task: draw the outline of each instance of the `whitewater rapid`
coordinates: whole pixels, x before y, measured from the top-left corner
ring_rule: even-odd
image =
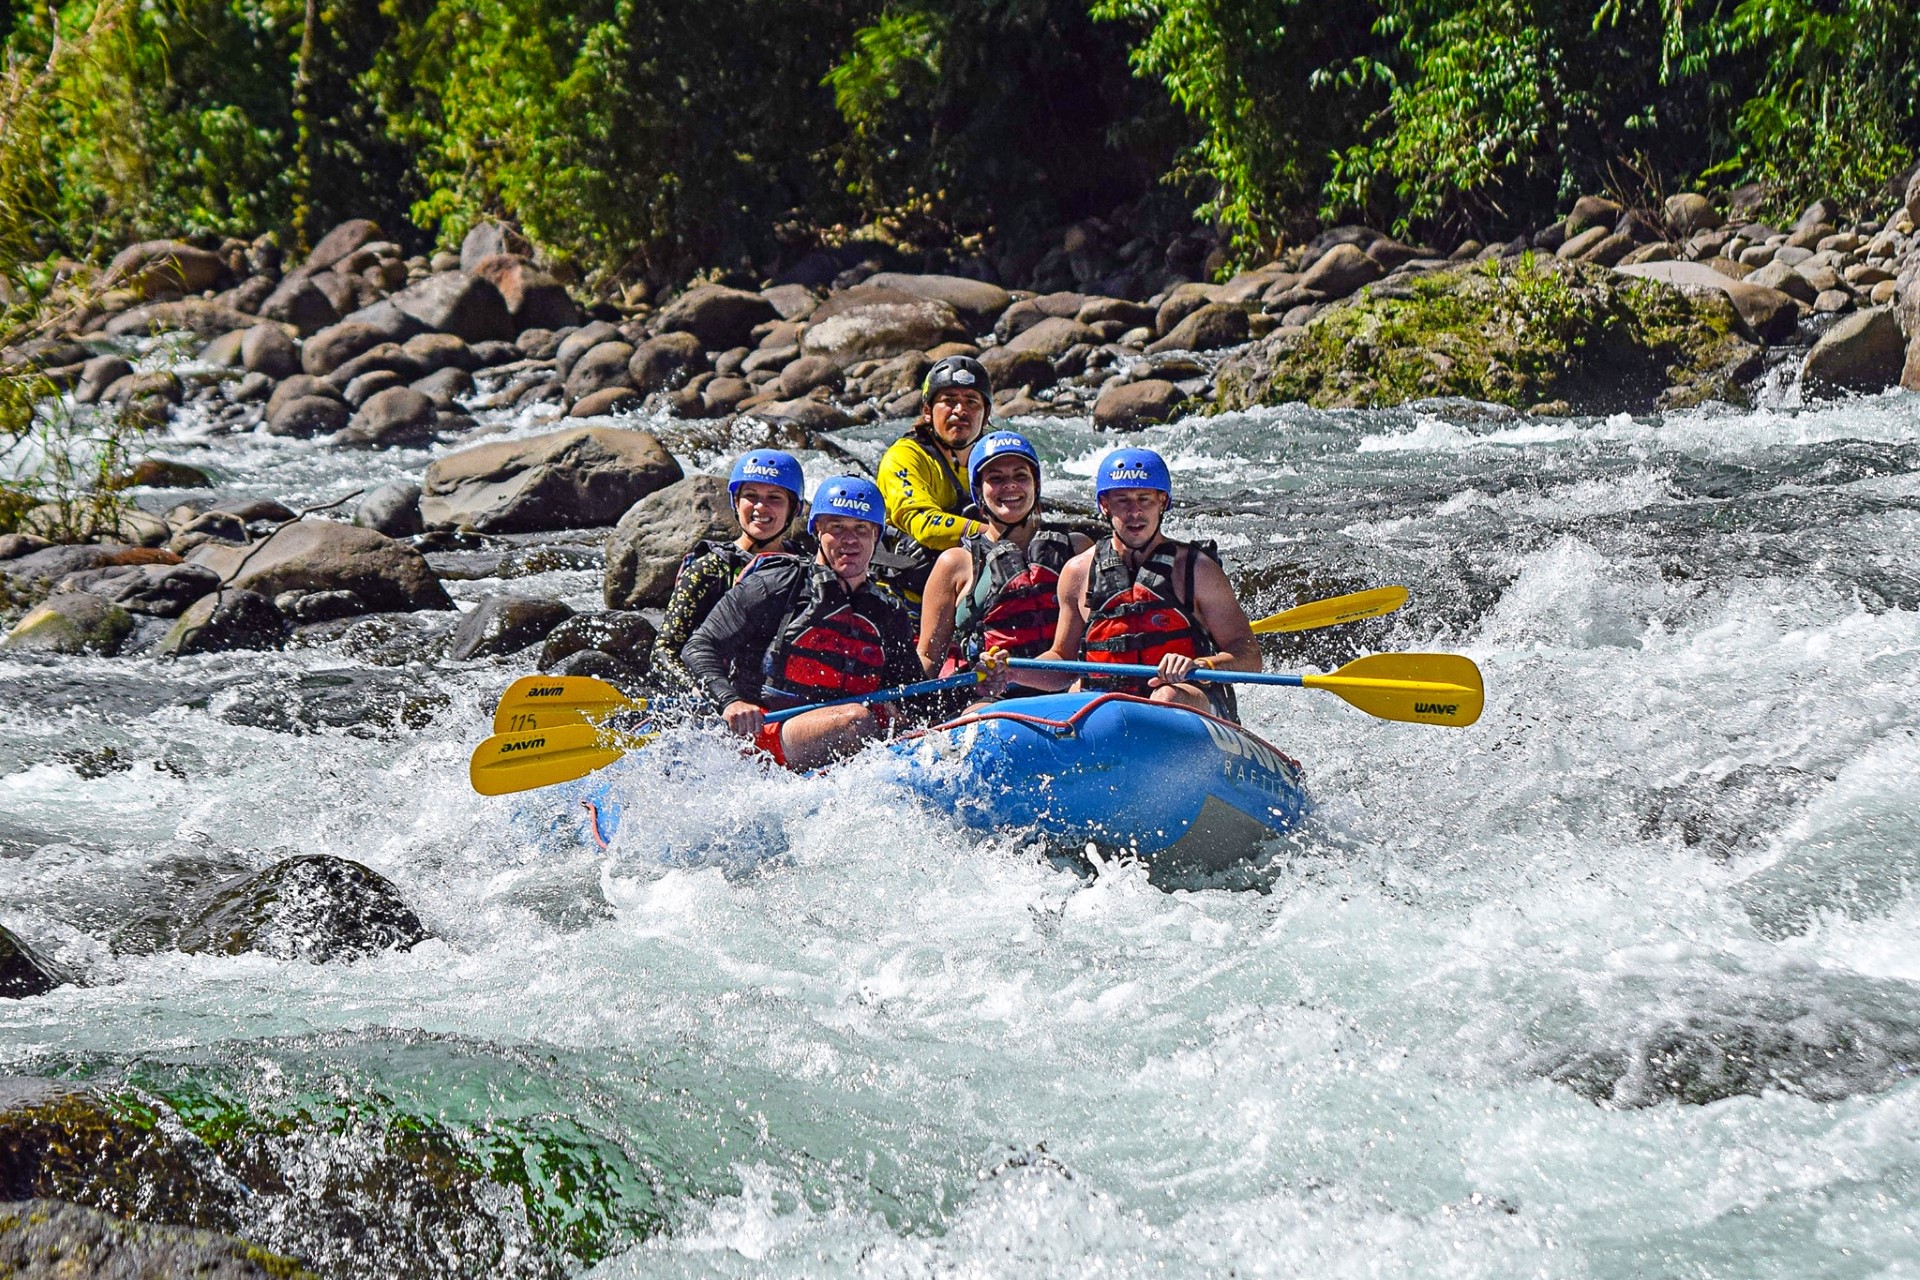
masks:
[[[1920,1274],[1920,908],[1910,888],[1920,855],[1920,397],[1898,394],[1806,410],[1536,420],[1460,405],[1340,414],[1293,408],[1180,422],[1142,435],[1173,462],[1182,501],[1173,532],[1218,539],[1254,613],[1317,595],[1400,581],[1413,598],[1394,618],[1274,644],[1268,668],[1330,667],[1363,651],[1448,649],[1481,663],[1489,696],[1481,724],[1458,732],[1376,721],[1326,695],[1262,688],[1241,698],[1250,726],[1304,762],[1318,817],[1233,882],[1166,892],[1124,863],[1076,876],[1012,834],[985,841],[893,792],[876,757],[813,780],[770,775],[703,732],[672,734],[615,774],[631,816],[607,853],[591,850],[564,798],[473,796],[463,774],[498,691],[528,662],[388,666],[330,649],[154,660],[0,661],[0,921],[89,979],[0,1009],[0,1071],[135,1080],[187,1071],[261,1107],[316,1092],[384,1098],[466,1132],[538,1133],[601,1162],[605,1203],[631,1221],[593,1276],[1896,1276]],[[344,855],[391,877],[436,940],[349,966],[115,951],[113,931],[188,868],[261,866],[294,852]],[[359,456],[267,437],[195,440],[190,425],[166,453],[216,472],[225,490],[316,503],[421,467],[427,452]],[[1104,438],[1083,421],[1031,421],[1054,496],[1085,503]],[[598,572],[449,583],[456,600],[521,591],[597,608]],[[876,427],[844,440],[874,458],[888,436]],[[837,467],[807,454],[810,482]]]

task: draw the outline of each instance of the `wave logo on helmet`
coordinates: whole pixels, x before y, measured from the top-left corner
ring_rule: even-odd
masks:
[[[859,498],[841,494],[835,494],[830,497],[829,504],[835,511],[854,511],[867,515],[871,515],[873,511],[872,504]]]
[[[1108,478],[1112,480],[1138,480],[1145,481],[1153,478],[1146,469],[1138,467],[1122,467],[1111,470],[1108,474]]]
[[[749,458],[742,463],[740,470],[744,476],[777,479],[781,477],[781,469],[774,465],[763,463],[759,460],[754,458]]]

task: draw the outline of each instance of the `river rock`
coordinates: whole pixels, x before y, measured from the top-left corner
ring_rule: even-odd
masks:
[[[784,284],[773,286],[761,291],[761,296],[773,306],[780,319],[787,321],[798,321],[806,319],[819,305],[821,298],[810,289],[801,284]]]
[[[557,601],[508,596],[488,596],[462,617],[450,641],[448,656],[457,661],[512,653],[538,642],[573,615],[571,607]]]
[[[573,419],[587,419],[639,411],[644,405],[644,398],[632,388],[622,385],[601,388],[580,398],[573,403],[566,416]]]
[[[192,954],[235,955],[258,951],[276,958],[321,964],[358,958],[390,950],[408,950],[430,936],[418,918],[389,881],[362,864],[329,855],[307,855],[284,860],[263,871],[229,880],[214,888],[182,928],[178,942],[180,950]]]
[[[1829,396],[1850,392],[1879,392],[1899,383],[1907,345],[1892,307],[1880,307],[1848,315],[1821,336],[1807,356],[1802,369],[1802,390],[1810,396]]]
[[[403,381],[411,381],[425,375],[427,371],[420,360],[402,344],[393,342],[382,342],[341,365],[328,375],[326,380],[329,385],[342,391],[353,382],[372,372],[392,372]]]
[[[0,998],[17,999],[41,995],[63,984],[64,978],[56,969],[36,955],[32,949],[4,926],[0,926]]]
[[[618,660],[635,674],[644,676],[650,668],[657,629],[642,613],[609,609],[604,612],[577,614],[560,623],[546,636],[537,665],[541,672],[550,672],[577,653],[594,652]]]
[[[606,540],[603,597],[609,610],[631,610],[664,605],[685,553],[701,539],[730,540],[741,534],[723,477],[696,474],[663,488],[630,505]]]
[[[427,528],[469,527],[482,532],[525,532],[604,525],[614,521],[635,502],[681,478],[681,467],[653,434],[613,427],[581,427],[521,440],[489,442],[439,458],[426,471],[420,510]]]
[[[89,404],[98,402],[109,388],[120,379],[133,373],[133,365],[123,357],[113,354],[96,356],[85,363],[80,379],[74,391],[74,397],[77,403]]]
[[[418,551],[373,531],[334,521],[313,519],[285,525],[263,543],[242,548],[212,543],[195,549],[188,559],[208,566],[234,587],[255,591],[269,598],[289,590],[311,591],[350,590],[362,598],[371,611],[445,610],[454,607],[431,569]]]
[[[1303,274],[1298,287],[1316,292],[1327,298],[1345,297],[1361,287],[1380,279],[1385,273],[1383,268],[1356,245],[1340,244],[1329,249]]]
[[[862,285],[889,289],[946,304],[976,334],[992,329],[994,321],[1013,303],[1012,295],[999,286],[968,278],[949,275],[882,272],[868,278]]]
[[[565,388],[570,400],[579,400],[611,387],[629,387],[629,365],[635,352],[634,347],[624,341],[610,340],[599,344],[579,357],[566,377]]]
[[[942,302],[894,293],[898,301],[870,301],[825,315],[847,295],[840,295],[816,311],[800,341],[800,354],[826,357],[843,368],[866,359],[882,360],[911,351],[924,351],[946,342],[963,340],[970,335],[952,308]],[[873,298],[893,291],[873,290],[863,296]],[[849,290],[846,294],[859,294],[861,290]]]
[[[1707,197],[1698,193],[1686,192],[1667,197],[1663,204],[1663,212],[1668,230],[1676,240],[1684,240],[1702,232],[1713,230],[1720,225],[1720,217]]]
[[[1789,294],[1754,283],[1751,278],[1735,280],[1704,263],[1662,262],[1617,267],[1618,274],[1659,281],[1685,289],[1713,291],[1726,296],[1749,329],[1766,341],[1780,341],[1792,335],[1798,324],[1800,309],[1795,299]]]
[[[48,549],[53,545],[49,540],[35,535],[18,533],[0,534],[0,561],[9,561],[24,557],[35,552]]]
[[[412,383],[412,389],[428,398],[438,410],[456,410],[458,400],[473,393],[474,383],[472,375],[464,370],[456,368],[443,368]]]
[[[408,338],[402,345],[401,350],[416,362],[423,375],[450,368],[470,372],[487,366],[481,351],[454,335],[437,333],[422,333]]]
[[[267,319],[292,325],[302,336],[311,335],[338,322],[341,314],[327,293],[323,292],[305,273],[294,273],[283,278],[258,309],[258,314]]]
[[[297,346],[280,325],[260,324],[243,331],[240,347],[240,364],[245,370],[262,373],[276,380],[293,376],[302,370]]]
[[[642,394],[684,385],[688,378],[706,367],[706,356],[697,337],[689,332],[669,332],[644,341],[634,348],[627,367],[631,385]]]
[[[658,332],[689,332],[697,337],[706,350],[722,350],[747,343],[754,326],[779,317],[773,303],[760,294],[718,285],[704,285],[690,290],[665,307],[655,319],[654,326]]]
[[[146,559],[149,554],[124,545],[102,544],[47,545],[19,554],[8,561],[4,573],[14,582],[31,589],[50,585],[72,573],[118,564],[152,562],[158,558]]]
[[[564,381],[581,357],[596,346],[609,341],[624,340],[620,330],[605,321],[596,321],[583,326],[562,338],[553,356],[555,375]]]
[[[241,1239],[198,1228],[130,1222],[81,1206],[50,1199],[29,1199],[0,1204],[0,1275],[56,1280],[146,1280],[150,1277],[192,1277],[196,1280],[319,1280],[293,1260],[259,1248]]]
[[[154,240],[132,245],[120,251],[109,265],[102,283],[127,289],[142,297],[150,297],[161,294],[192,295],[214,287],[227,273],[226,264],[215,254],[178,241]]]
[[[470,343],[492,340],[512,340],[517,332],[505,299],[490,280],[458,271],[433,275],[391,297],[390,303],[429,330],[453,334]]]
[[[288,621],[266,595],[250,590],[228,588],[200,597],[181,614],[154,651],[160,656],[176,657],[207,653],[280,648],[290,631]]]
[[[211,488],[211,477],[202,469],[184,463],[156,457],[147,457],[139,460],[125,472],[116,475],[109,480],[108,488],[121,489],[140,487],[165,488]]]
[[[1743,402],[1763,363],[1726,294],[1707,290],[1682,291],[1601,268],[1544,257],[1521,257],[1491,268],[1484,263],[1427,273],[1418,296],[1364,298],[1323,312],[1302,330],[1281,330],[1226,359],[1217,372],[1217,405],[1224,410],[1301,400],[1322,407],[1376,407],[1449,394],[1520,407],[1563,401],[1585,412],[1684,407],[1710,400]],[[1553,315],[1585,318],[1577,326],[1532,324],[1541,294],[1555,295]],[[1677,264],[1650,264],[1637,272]]]
[[[19,620],[0,640],[0,650],[16,654],[34,653],[71,655],[89,653],[112,657],[135,627],[132,615],[106,599],[82,592],[56,593]]]
[[[582,311],[557,278],[535,266],[519,253],[503,252],[487,256],[466,269],[495,286],[506,305],[516,332],[531,328],[559,329],[578,325],[583,319]]]
[[[307,395],[297,397],[270,411],[267,422],[267,432],[272,435],[290,437],[309,437],[337,432],[348,424],[352,411],[342,400],[333,396]]]
[[[1164,336],[1189,315],[1207,305],[1220,300],[1221,288],[1215,285],[1196,282],[1187,282],[1175,286],[1146,323],[1152,324],[1157,336]]]
[[[1247,341],[1249,330],[1249,318],[1242,308],[1220,303],[1210,303],[1198,309],[1181,321],[1171,332],[1146,348],[1149,353],[1178,350],[1203,351],[1235,346]]]
[[[356,411],[341,438],[340,443],[375,448],[392,447],[422,443],[432,435],[437,421],[435,403],[425,395],[409,387],[393,386],[372,396]]]
[[[204,346],[197,357],[201,363],[218,368],[238,368],[241,364],[241,351],[247,330],[236,330],[219,336]]]
[[[1139,327],[1153,327],[1157,319],[1156,309],[1146,304],[1117,298],[1095,297],[1087,300],[1076,312],[1073,317],[1081,323],[1090,326],[1111,322],[1124,325],[1122,332]]]
[[[306,374],[317,377],[326,377],[357,357],[382,345],[396,341],[387,327],[365,321],[347,320],[323,330],[306,339],[301,350],[303,368]]]
[[[218,576],[201,565],[183,563],[119,566],[83,571],[64,578],[57,590],[85,592],[112,602],[131,612],[166,618],[177,618],[194,602],[220,588]]]
[[[101,331],[111,337],[137,337],[170,332],[189,332],[208,340],[225,333],[246,328],[259,322],[259,318],[212,301],[199,298],[187,298],[178,301],[156,302],[124,311],[106,322]]]
[[[1801,303],[1811,305],[1819,293],[1813,283],[1792,264],[1777,257],[1744,278],[1744,283],[1752,286],[1768,288],[1785,293]]]
[[[353,524],[396,539],[418,534],[423,528],[418,507],[422,489],[418,484],[404,480],[391,480],[374,489],[363,497],[353,517]]]
[[[370,219],[357,218],[345,221],[332,228],[314,247],[308,256],[305,265],[313,270],[328,270],[364,246],[383,239],[380,227]]]
[[[1009,354],[1037,354],[1051,361],[1057,360],[1075,346],[1099,342],[1098,334],[1089,327],[1066,317],[1048,317],[1024,330],[998,349]],[[1001,384],[996,377],[996,386]]]
[[[1131,431],[1171,420],[1187,396],[1176,384],[1162,379],[1150,378],[1108,387],[1102,391],[1095,404],[1093,414],[1094,424],[1097,430]]]
[[[822,356],[803,356],[786,367],[771,387],[789,399],[803,397],[817,388],[826,388],[835,392],[842,386],[843,378],[839,365],[829,358]]]
[[[1013,349],[1010,344],[986,349],[979,357],[994,387],[1002,391],[1022,387],[1039,388],[1052,385],[1058,375],[1051,360],[1041,351]]]

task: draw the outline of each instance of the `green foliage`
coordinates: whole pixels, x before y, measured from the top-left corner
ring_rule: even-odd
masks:
[[[32,373],[0,373],[0,532],[25,530],[59,543],[83,542],[114,534],[131,503],[109,481],[125,467],[138,427],[116,409],[74,410],[52,396],[53,387]]]

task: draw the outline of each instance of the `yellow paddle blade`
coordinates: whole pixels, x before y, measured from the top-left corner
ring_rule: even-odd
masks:
[[[617,711],[645,711],[646,701],[631,699],[610,683],[591,677],[527,676],[515,681],[503,694],[497,706],[492,726],[495,734],[525,731],[571,723],[584,723],[602,720]]]
[[[1472,661],[1459,655],[1430,653],[1395,653],[1369,656],[1346,664],[1332,674],[1302,676],[1304,687],[1326,689],[1356,707],[1382,719],[1456,727],[1471,725],[1480,717],[1484,704],[1484,687],[1480,671]]]
[[[470,760],[470,781],[475,791],[483,795],[499,795],[577,780],[651,741],[654,735],[630,735],[605,731],[584,722],[527,731],[495,734],[476,746]]]
[[[1408,599],[1408,590],[1400,586],[1387,586],[1303,604],[1251,623],[1255,635],[1298,631],[1379,617],[1399,609]]]

